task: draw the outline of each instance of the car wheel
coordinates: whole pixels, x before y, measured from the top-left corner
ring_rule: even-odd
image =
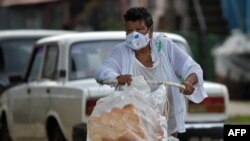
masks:
[[[66,139],[65,139],[61,130],[58,125],[56,125],[53,130],[49,141],[66,141]]]
[[[1,94],[5,89],[5,87],[1,85],[0,86],[0,96]]]
[[[11,141],[11,140],[8,128],[7,123],[4,117],[3,116],[0,120],[1,121],[0,124],[0,141]]]
[[[187,137],[186,133],[178,133],[178,139],[181,141],[189,141],[190,140],[188,136]]]
[[[82,123],[78,124],[74,126],[73,127],[73,131],[72,135],[73,137],[73,141],[86,141],[87,139],[86,140],[87,136],[87,125],[85,123]]]

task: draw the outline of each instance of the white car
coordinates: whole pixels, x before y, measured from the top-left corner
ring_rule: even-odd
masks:
[[[86,138],[86,126],[87,120],[93,109],[97,100],[115,90],[107,85],[101,86],[97,84],[94,78],[95,71],[110,52],[113,46],[118,43],[125,40],[125,32],[115,31],[117,32],[87,32],[55,36],[41,39],[35,44],[24,78],[24,83],[9,89],[3,93],[0,103],[0,114],[1,120],[0,138],[16,140],[28,138],[53,141],[74,140]],[[204,131],[204,134],[211,130],[211,134],[222,136],[223,124],[227,117],[228,92],[226,86],[221,84],[209,82],[205,82],[205,88],[209,96],[205,101],[197,105],[187,101],[188,112],[186,121],[187,129],[187,134],[185,134],[185,138],[189,135],[189,131]],[[189,46],[184,38],[176,34],[164,33],[183,49],[188,53],[191,53]],[[216,129],[222,132],[217,132]]]
[[[0,33],[0,93],[10,86],[15,84],[19,82],[22,74],[24,72],[30,56],[33,45],[36,41],[44,37],[55,35],[70,33],[74,32],[72,31],[57,30],[33,29],[18,29],[12,30],[1,30]]]

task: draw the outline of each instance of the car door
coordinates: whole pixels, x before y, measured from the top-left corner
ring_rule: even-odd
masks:
[[[50,104],[50,95],[53,90],[53,87],[57,85],[57,73],[58,51],[59,50],[57,44],[50,44],[46,45],[46,51],[43,66],[42,68],[41,79],[39,83],[39,86],[33,88],[33,93],[30,94],[31,98],[30,103],[31,107],[30,111],[30,120],[32,128],[32,132],[35,138],[45,138],[46,136],[46,118],[49,110]]]
[[[25,78],[26,83],[25,83],[10,90],[11,107],[13,123],[11,128],[14,138],[28,138],[32,136],[30,121],[30,95],[34,92],[33,88],[39,85],[38,80],[40,71],[42,64],[45,51],[44,47],[37,47],[32,55],[31,59],[30,64],[28,67],[28,72]]]

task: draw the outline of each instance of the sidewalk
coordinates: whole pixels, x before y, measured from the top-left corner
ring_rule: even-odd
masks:
[[[229,107],[228,112],[230,117],[240,115],[249,115],[250,117],[250,101],[229,101]]]

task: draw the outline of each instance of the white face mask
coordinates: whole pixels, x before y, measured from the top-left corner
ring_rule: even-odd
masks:
[[[128,46],[134,50],[139,50],[146,47],[146,46],[150,40],[149,33],[148,33],[145,35],[142,34],[138,32],[135,31],[127,35],[126,36],[126,42],[127,46]]]

